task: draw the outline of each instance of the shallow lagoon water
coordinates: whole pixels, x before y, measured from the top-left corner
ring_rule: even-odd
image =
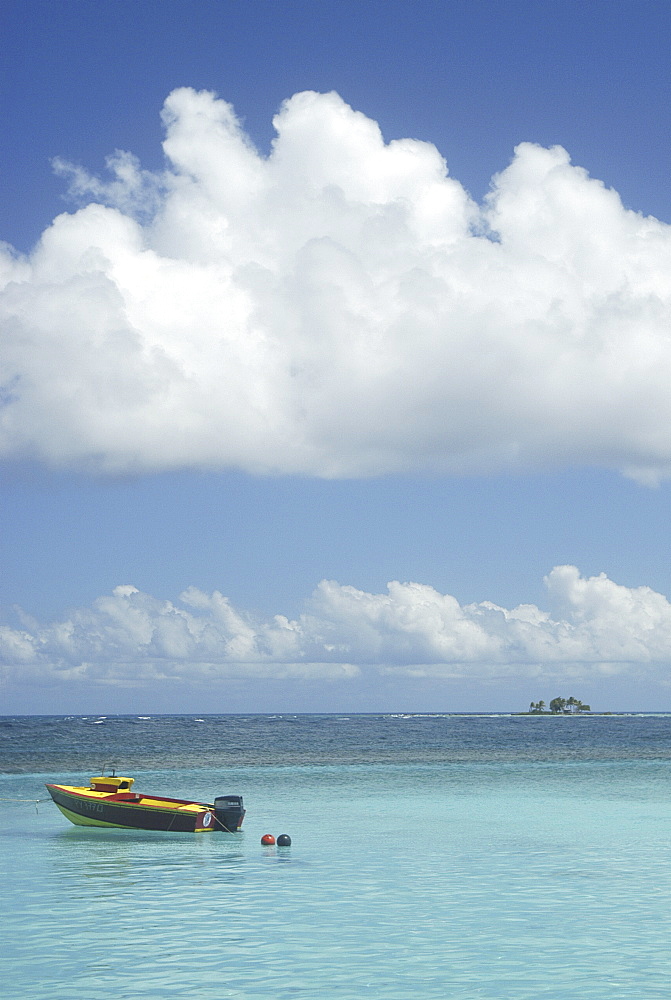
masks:
[[[667,998],[671,969],[671,717],[662,716],[571,718],[428,716],[200,716],[0,720],[2,982],[7,996],[52,1000],[109,995],[120,998],[316,998],[389,1000],[479,998],[486,1000],[606,1000]],[[222,792],[243,793],[248,813],[240,835],[171,835],[74,828],[50,802],[13,802],[9,799],[44,799],[44,780],[81,783],[105,764],[133,774],[140,789],[207,799]],[[292,835],[291,848],[261,847],[263,833]]]

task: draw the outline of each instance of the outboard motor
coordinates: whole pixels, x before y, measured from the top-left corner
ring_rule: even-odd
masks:
[[[214,801],[214,808],[216,824],[216,828],[228,832],[236,832],[241,826],[245,813],[242,796],[237,795],[217,796]]]

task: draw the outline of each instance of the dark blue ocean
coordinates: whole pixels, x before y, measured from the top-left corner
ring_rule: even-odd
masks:
[[[0,956],[3,996],[28,1000],[181,998],[259,1000],[361,1000],[604,1000],[668,998],[671,975],[671,715],[633,715],[566,717],[433,715],[191,716],[0,718]],[[248,813],[240,835],[191,835],[76,828],[46,798],[45,781],[80,784],[111,768],[134,777],[138,790],[206,801],[221,793],[242,793]],[[291,848],[262,847],[262,834],[290,834]]]

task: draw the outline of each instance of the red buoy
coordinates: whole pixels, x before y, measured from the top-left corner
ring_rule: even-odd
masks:
[[[261,840],[261,844],[265,846],[270,846],[275,845],[276,841],[273,835],[268,834],[262,836]]]

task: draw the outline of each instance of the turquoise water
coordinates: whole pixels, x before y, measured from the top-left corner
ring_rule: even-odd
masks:
[[[671,971],[671,717],[567,719],[430,717],[298,717],[4,720],[0,783],[0,898],[2,933],[1,973],[6,996],[44,1000],[111,995],[117,998],[314,998],[396,1000],[415,998],[638,1000],[668,996]],[[50,802],[9,802],[44,797],[43,781],[81,782],[100,769],[100,756],[130,763],[140,790],[207,798],[226,792],[243,793],[248,812],[241,835],[170,835],[74,828]],[[290,833],[291,848],[262,847],[264,833]]]

